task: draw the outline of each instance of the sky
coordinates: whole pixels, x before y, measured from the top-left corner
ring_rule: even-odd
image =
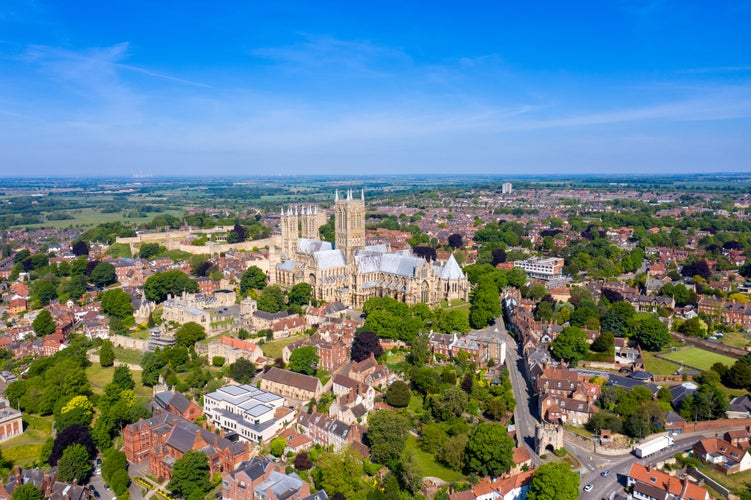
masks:
[[[751,1],[633,0],[493,2],[223,1],[120,0],[88,1],[1,0],[0,5],[0,176],[130,176],[139,171],[153,175],[242,176],[338,174],[661,174],[751,171]]]

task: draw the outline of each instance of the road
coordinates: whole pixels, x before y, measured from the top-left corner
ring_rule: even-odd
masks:
[[[524,375],[524,360],[515,341],[507,332],[505,327],[499,328],[503,324],[503,318],[496,318],[495,326],[490,327],[494,332],[496,328],[501,329],[501,335],[506,343],[506,366],[509,371],[509,375],[516,403],[514,414],[517,438],[520,445],[524,442],[529,448],[535,463],[541,463],[535,452],[535,428],[539,422],[536,416],[537,409],[531,394],[530,388]]]

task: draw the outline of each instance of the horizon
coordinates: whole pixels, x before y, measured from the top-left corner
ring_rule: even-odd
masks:
[[[623,176],[750,173],[751,169],[751,39],[745,31],[751,20],[751,2],[716,4],[662,0],[629,0],[573,6],[550,2],[504,5],[481,1],[460,9],[427,3],[366,5],[293,2],[278,5],[184,2],[137,3],[129,2],[57,4],[49,1],[9,0],[0,10],[0,178],[67,178],[130,177],[140,172],[159,177],[236,178],[343,175],[492,176]]]

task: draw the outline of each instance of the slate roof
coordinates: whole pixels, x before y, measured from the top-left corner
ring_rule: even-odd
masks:
[[[751,396],[747,395],[734,398],[730,403],[730,410],[736,412],[751,412]]]
[[[328,500],[328,496],[324,490],[320,490],[320,491],[302,500]]]
[[[659,389],[657,385],[652,383],[636,380],[632,378],[615,375],[610,374],[608,380],[607,385],[612,386],[620,387],[625,389],[630,390],[638,386],[644,386],[648,388],[652,393],[652,394],[656,394]]]
[[[459,265],[452,254],[451,256],[443,267],[440,273],[440,279],[464,279],[465,276],[461,269]]]
[[[321,269],[327,269],[346,266],[346,262],[344,254],[341,250],[322,250],[314,253],[313,256],[320,270]]]
[[[679,409],[684,399],[688,396],[692,394],[698,389],[697,385],[690,382],[685,382],[681,384],[671,387],[669,390],[671,394],[671,403],[674,408]]]
[[[315,392],[320,384],[320,380],[314,377],[293,372],[275,367],[272,367],[270,370],[261,376],[262,379],[298,388],[310,392]]]
[[[307,255],[311,255],[317,252],[324,251],[329,251],[333,249],[332,243],[318,240],[303,238],[298,238],[298,251]]]
[[[180,412],[183,413],[188,409],[190,402],[182,393],[171,391],[168,391],[157,394],[154,399],[154,402],[165,410],[170,403]]]

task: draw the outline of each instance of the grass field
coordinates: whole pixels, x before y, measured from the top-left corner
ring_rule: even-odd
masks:
[[[92,208],[84,208],[80,209],[66,210],[61,211],[73,217],[72,219],[62,220],[53,220],[38,224],[22,225],[29,228],[44,227],[65,228],[75,226],[82,227],[94,226],[106,222],[122,221],[126,223],[141,223],[150,221],[160,213],[158,212],[149,213],[146,217],[130,218],[123,217],[122,212],[110,213],[101,213],[98,209]],[[181,210],[167,210],[161,213],[167,213],[177,216],[182,216]]]
[[[7,441],[1,444],[0,448],[4,460],[12,461],[14,465],[28,466],[33,464],[38,461],[42,446],[44,442],[51,434],[53,416],[42,417],[31,415],[24,415],[23,418],[25,430],[23,434]]]
[[[274,359],[282,357],[282,351],[284,347],[302,338],[301,336],[294,336],[286,338],[277,340],[265,343],[261,347],[264,354],[267,357]]]
[[[672,375],[680,368],[679,364],[668,361],[662,359],[656,358],[654,354],[643,350],[642,354],[646,370],[656,375]]]
[[[705,464],[699,465],[699,470],[722,485],[734,491],[739,490],[744,491],[751,482],[751,470],[748,470],[729,475],[726,475],[719,471]]]
[[[719,362],[731,366],[736,361],[733,358],[694,347],[686,349],[663,354],[664,357],[678,363],[684,363],[693,367],[704,370],[709,370],[713,364]]]
[[[94,363],[85,369],[86,375],[93,387],[93,391],[100,394],[103,393],[103,387],[112,382],[114,367],[103,367],[98,363]],[[135,383],[135,392],[137,396],[144,396],[148,397],[152,395],[152,389],[141,384],[141,371],[131,370],[131,374]]]
[[[113,348],[115,355],[115,359],[128,363],[140,365],[140,361],[142,354],[140,351],[132,350],[117,346],[114,346]]]
[[[722,343],[730,346],[735,347],[744,348],[751,343],[744,333],[740,332],[726,332],[722,339]]]
[[[421,471],[424,476],[438,477],[448,482],[457,481],[464,477],[461,473],[447,468],[436,462],[432,454],[422,451],[418,446],[418,440],[414,435],[409,435],[406,444],[406,449],[414,451],[415,457]]]

